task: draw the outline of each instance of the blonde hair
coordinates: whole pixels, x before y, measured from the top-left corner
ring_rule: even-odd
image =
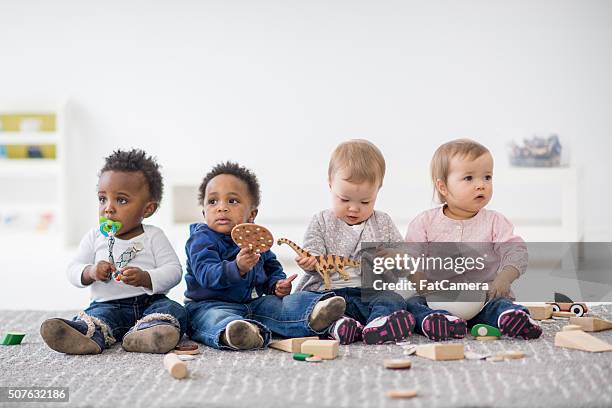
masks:
[[[431,161],[431,176],[433,184],[434,196],[441,203],[445,202],[444,198],[436,187],[437,180],[442,180],[446,185],[448,177],[451,159],[458,156],[470,160],[474,160],[487,153],[490,153],[488,149],[480,143],[467,139],[458,139],[446,143],[440,146],[435,152]]]
[[[377,183],[380,188],[384,178],[386,166],[384,158],[380,150],[372,143],[363,139],[354,139],[342,143],[336,147],[331,157],[328,168],[328,180],[331,182],[334,175],[340,171],[346,171],[348,175],[344,180],[356,183],[369,182],[373,184]]]

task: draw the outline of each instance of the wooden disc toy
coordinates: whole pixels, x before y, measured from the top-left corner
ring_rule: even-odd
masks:
[[[232,229],[231,236],[234,242],[241,248],[250,248],[253,252],[260,253],[268,251],[274,245],[274,239],[272,233],[266,228],[257,224],[247,223],[237,225]]]
[[[411,360],[407,359],[385,359],[383,363],[384,363],[384,367],[388,369],[407,369],[411,367]]]
[[[395,399],[406,398],[412,398],[417,396],[417,391],[415,390],[391,390],[386,393],[387,397]]]
[[[199,347],[196,343],[192,342],[184,342],[178,344],[173,351],[174,354],[181,355],[195,355],[200,353],[199,348]]]

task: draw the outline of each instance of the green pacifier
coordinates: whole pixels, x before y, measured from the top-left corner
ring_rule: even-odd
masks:
[[[115,236],[118,231],[121,229],[122,223],[118,221],[114,221],[106,218],[107,217],[99,217],[100,227],[100,231],[103,235],[107,237],[110,235]]]

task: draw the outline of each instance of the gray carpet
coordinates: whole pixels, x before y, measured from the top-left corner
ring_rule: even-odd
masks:
[[[70,356],[57,353],[47,348],[38,334],[39,325],[44,319],[57,316],[70,317],[72,313],[13,311],[0,312],[0,334],[9,331],[23,331],[28,333],[21,346],[0,346],[0,386],[45,386],[70,387],[70,403],[29,403],[28,406],[123,407],[287,407],[450,407],[545,407],[612,407],[612,353],[593,353],[557,348],[552,345],[554,335],[567,321],[543,323],[544,333],[541,339],[530,341],[504,339],[493,342],[479,342],[472,339],[465,340],[466,350],[477,352],[495,352],[501,350],[523,350],[527,355],[525,359],[503,362],[467,360],[444,362],[434,362],[411,355],[413,365],[410,370],[394,371],[383,369],[383,358],[402,357],[403,349],[398,345],[366,346],[360,344],[341,346],[339,359],[318,364],[293,361],[290,354],[271,349],[248,352],[218,351],[205,347],[196,360],[188,362],[190,377],[181,381],[171,378],[162,366],[162,356],[127,353],[118,345],[97,356]],[[418,389],[418,397],[408,400],[390,400],[384,393],[393,389]],[[601,306],[594,309],[594,315],[612,318],[612,306]],[[612,343],[612,330],[594,334]],[[415,343],[427,343],[421,335],[410,340]],[[0,406],[17,406],[13,403],[0,403]]]

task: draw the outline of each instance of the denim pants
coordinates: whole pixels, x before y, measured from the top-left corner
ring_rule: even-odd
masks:
[[[522,305],[514,304],[509,298],[498,297],[487,302],[480,312],[467,322],[469,328],[477,324],[486,324],[494,327],[498,327],[498,320],[500,315],[504,312],[510,310],[521,310],[529,313],[528,309]],[[413,296],[407,300],[406,309],[414,315],[416,322],[415,332],[424,334],[422,330],[422,322],[429,314],[438,313],[448,315],[452,314],[445,310],[434,310],[428,307],[425,297],[421,296]]]
[[[252,323],[260,328],[260,332],[264,340],[264,347],[270,343],[272,333],[285,337],[300,337],[318,335],[310,327],[309,318],[316,303],[334,295],[309,292],[298,292],[281,298],[273,295],[264,296],[253,299],[245,303],[239,303],[216,300],[190,301],[186,305],[190,323],[188,333],[192,339],[218,349],[231,349],[220,343],[220,336],[230,322],[236,320],[244,320]]]
[[[107,325],[112,335],[117,341],[121,341],[129,329],[135,325],[138,320],[150,314],[157,313],[168,314],[176,318],[180,325],[180,338],[186,332],[188,322],[185,308],[176,302],[171,300],[161,293],[154,295],[144,295],[102,302],[92,302],[88,308],[84,311],[87,315],[97,318]]]
[[[405,309],[406,302],[402,296],[395,292],[391,291],[385,291],[369,290],[356,287],[347,287],[317,293],[333,293],[344,298],[346,302],[346,308],[345,315],[354,319],[365,325],[378,317],[390,315],[394,312]]]

